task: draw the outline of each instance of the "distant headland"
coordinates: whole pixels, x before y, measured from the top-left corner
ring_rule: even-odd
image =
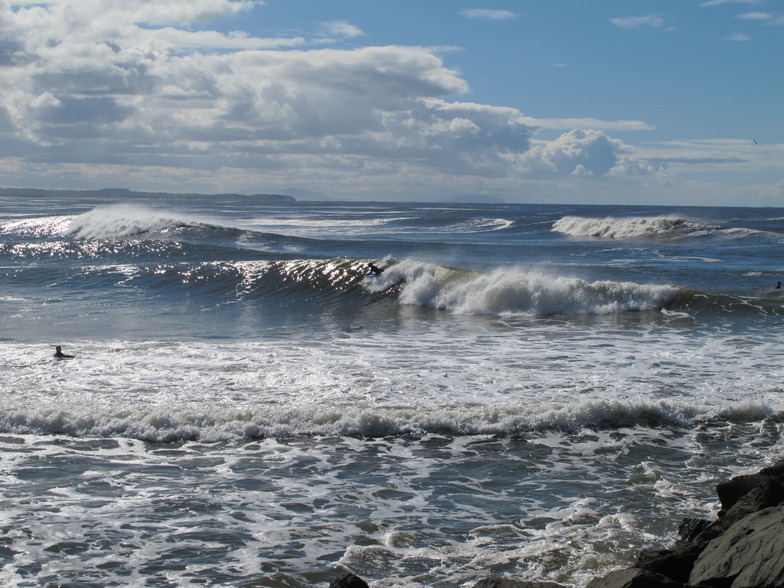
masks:
[[[249,195],[237,194],[213,194],[152,192],[134,191],[122,188],[110,188],[91,190],[44,189],[36,188],[0,188],[0,196],[22,197],[26,196],[68,198],[111,200],[155,198],[203,198],[207,197],[224,198],[228,197],[253,199],[254,201],[277,205],[291,204],[297,202],[296,198],[287,195],[273,194],[253,194]]]
[[[286,191],[291,194],[272,194],[266,193],[250,194],[228,193],[157,192],[137,191],[124,188],[108,188],[88,190],[32,188],[8,188],[0,187],[0,196],[18,197],[63,198],[109,201],[166,199],[179,198],[185,199],[194,198],[218,198],[248,199],[260,203],[275,205],[283,205],[301,202],[336,202],[336,200],[320,192],[295,188]],[[451,197],[441,197],[431,202],[457,204],[506,204],[503,199],[491,195],[479,194],[463,194]]]

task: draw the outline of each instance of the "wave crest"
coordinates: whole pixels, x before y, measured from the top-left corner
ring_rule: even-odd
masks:
[[[589,237],[609,239],[617,239],[690,233],[712,229],[709,225],[691,222],[677,217],[643,217],[618,219],[613,217],[595,218],[572,216],[566,216],[556,221],[552,226],[553,231],[576,237]]]
[[[515,268],[503,268],[488,274],[481,274],[418,262],[405,261],[390,267],[366,286],[373,291],[383,291],[396,284],[403,283],[400,299],[401,303],[447,310],[462,314],[518,314],[538,316],[560,314],[607,314],[619,312],[660,309],[677,298],[678,290],[675,286],[646,285],[629,282],[597,281],[589,282],[580,278],[557,276]]]
[[[266,438],[290,438],[316,435],[373,437],[438,434],[452,436],[479,435],[520,435],[553,432],[578,433],[583,430],[612,430],[633,427],[654,428],[663,426],[688,428],[702,424],[753,423],[771,418],[780,420],[781,415],[767,405],[747,405],[734,409],[729,408],[713,411],[683,403],[591,400],[564,406],[544,403],[473,406],[444,406],[426,410],[421,407],[401,408],[384,408],[306,405],[297,407],[259,407],[251,409],[214,408],[208,412],[190,407],[179,409],[169,406],[139,408],[124,406],[116,409],[80,407],[78,411],[60,407],[29,409],[17,408],[0,412],[0,434],[62,435],[72,437],[131,438],[154,442],[166,442],[195,440],[212,442]]]
[[[157,230],[191,226],[210,227],[208,223],[187,219],[168,213],[164,213],[138,205],[119,204],[107,206],[101,206],[76,217],[71,221],[70,225],[64,228],[63,235],[81,239],[104,239],[121,238]]]

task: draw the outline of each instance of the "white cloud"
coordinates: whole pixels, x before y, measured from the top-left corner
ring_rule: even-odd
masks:
[[[505,10],[481,9],[466,9],[461,12],[462,15],[468,18],[473,19],[504,20],[514,19],[518,16],[511,11]]]
[[[736,18],[744,20],[758,21],[768,25],[779,25],[784,24],[784,17],[778,16],[765,12],[749,12],[738,15]]]
[[[378,198],[384,189],[403,198],[440,188],[449,194],[492,187],[518,195],[521,181],[590,182],[636,176],[656,177],[663,167],[607,133],[651,130],[646,122],[527,117],[519,109],[456,101],[470,89],[461,75],[445,66],[439,49],[405,46],[371,46],[354,49],[322,49],[322,36],[266,39],[239,33],[228,34],[190,25],[206,18],[232,16],[259,4],[227,0],[168,0],[162,8],[141,0],[69,0],[10,4],[0,3],[0,184],[19,185],[13,178],[46,178],[56,186],[67,182],[115,185],[158,190],[259,191],[275,185],[337,191],[336,196]],[[339,40],[359,36],[363,32],[344,21],[332,21],[316,32]],[[537,129],[565,130],[554,142],[535,139]]]
[[[749,13],[744,13],[736,16],[736,18],[746,20],[760,20],[765,21],[769,20],[773,17],[770,13],[758,12],[747,12]]]
[[[628,29],[633,28],[647,27],[660,28],[664,26],[664,22],[661,17],[654,15],[646,15],[648,16],[610,18],[611,23],[620,28]]]
[[[366,35],[363,31],[357,27],[345,21],[331,21],[321,24],[327,35],[345,38],[353,38]]]
[[[555,129],[564,129],[587,128],[616,131],[643,131],[654,130],[654,127],[643,121],[626,120],[614,121],[606,121],[590,118],[549,118],[545,119],[529,117],[524,117],[525,123],[538,128]]]
[[[5,89],[0,120],[0,152],[23,162],[107,165],[253,169],[293,165],[296,158],[338,157],[348,166],[377,157],[385,166],[429,164],[432,168],[470,174],[496,173],[508,165],[503,154],[528,150],[531,129],[518,110],[444,100],[467,91],[469,86],[430,48],[397,46],[367,47],[350,50],[306,49],[304,39],[266,39],[186,29],[170,24],[179,18],[188,23],[205,16],[246,10],[250,3],[225,0],[170,0],[160,11],[147,2],[101,0],[100,18],[92,18],[95,2],[69,1],[14,10],[0,3],[0,29],[4,32],[5,67],[0,68],[0,81]],[[327,28],[334,34],[346,37],[362,33],[345,22],[333,22]],[[144,28],[141,23],[157,22],[162,28]]]
[[[724,37],[724,40],[736,42],[741,42],[748,41],[752,38],[744,33],[735,33]]]
[[[534,176],[548,175],[567,176],[602,176],[649,175],[660,171],[659,167],[652,165],[634,154],[632,149],[619,140],[611,138],[601,131],[593,129],[576,129],[563,134],[554,141],[537,143],[526,153],[520,159],[522,167]]]
[[[700,4],[700,6],[704,7],[708,7],[726,4],[730,4],[734,3],[741,4],[755,4],[760,3],[760,0],[709,0]]]

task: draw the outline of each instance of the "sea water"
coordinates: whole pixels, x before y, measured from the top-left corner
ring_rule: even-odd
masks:
[[[305,202],[272,206],[251,197],[70,198],[41,195],[0,197],[0,583],[7,586],[324,586],[345,567],[377,586],[468,586],[488,574],[584,586],[593,577],[631,564],[638,549],[672,543],[683,516],[715,516],[715,483],[782,458],[784,294],[775,287],[784,274],[784,211],[771,209]],[[55,344],[76,359],[55,360]],[[379,276],[367,276],[369,262],[385,269]]]

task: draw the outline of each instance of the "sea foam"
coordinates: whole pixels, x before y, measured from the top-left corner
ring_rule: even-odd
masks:
[[[486,274],[451,269],[415,261],[404,261],[391,267],[368,286],[373,289],[382,290],[399,283],[403,285],[400,303],[449,310],[461,314],[518,314],[539,316],[558,314],[606,314],[618,312],[661,309],[676,298],[679,289],[668,285],[647,285],[630,282],[600,281],[591,282],[575,277],[560,276],[518,268],[502,268]]]
[[[673,235],[709,229],[708,225],[688,221],[676,217],[598,218],[593,218],[573,216],[566,216],[556,221],[553,225],[553,231],[576,237],[589,237],[611,239],[618,239],[650,236]]]

